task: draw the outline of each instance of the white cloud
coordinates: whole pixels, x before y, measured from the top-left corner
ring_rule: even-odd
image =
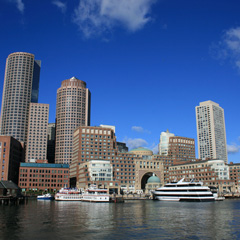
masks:
[[[52,3],[59,8],[62,12],[63,13],[67,12],[66,11],[67,6],[66,3],[56,0],[57,1],[53,1]]]
[[[150,131],[144,129],[140,126],[134,126],[131,128],[132,130],[133,131],[141,133],[150,133]]]
[[[75,9],[73,21],[79,26],[79,28],[87,38],[91,37],[95,35],[99,35],[105,32],[109,31],[115,26],[120,25],[133,32],[140,29],[147,23],[151,20],[149,15],[152,4],[157,0],[92,0],[80,0],[79,3],[78,8]]]
[[[240,149],[240,146],[236,145],[237,144],[233,144],[231,145],[227,145],[227,152],[230,154],[238,153]]]
[[[12,3],[16,4],[17,9],[23,14],[24,12],[24,8],[25,8],[24,4],[22,0],[7,0],[11,3]]]
[[[130,149],[136,148],[143,147],[147,145],[148,145],[147,141],[143,139],[139,138],[132,139],[130,138],[126,138],[122,141],[126,143],[126,144],[129,148]]]
[[[230,60],[237,69],[240,70],[240,27],[235,27],[237,28],[232,28],[224,32],[224,33],[221,40],[219,43],[212,46],[211,50],[213,54],[214,57],[220,60]]]

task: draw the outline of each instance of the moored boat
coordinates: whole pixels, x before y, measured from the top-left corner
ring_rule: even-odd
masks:
[[[108,202],[110,201],[110,197],[108,193],[107,194],[107,189],[97,189],[95,185],[91,185],[88,189],[86,189],[84,193],[82,195],[82,201],[89,202]]]
[[[45,194],[37,196],[37,199],[40,200],[54,200],[54,195],[53,197],[50,193],[46,193],[48,194]]]
[[[73,188],[75,189],[67,188],[63,188],[59,190],[55,195],[55,200],[58,201],[81,201],[82,199],[82,191],[79,189]]]
[[[154,191],[153,192],[153,199],[163,201],[201,201],[199,202],[206,201],[215,201],[215,198],[209,187],[205,186],[204,187],[202,182],[194,182],[194,179],[190,182],[184,182],[184,178],[179,181],[166,184],[164,187],[159,188]]]

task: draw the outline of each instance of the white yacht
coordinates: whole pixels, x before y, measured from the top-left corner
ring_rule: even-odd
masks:
[[[204,187],[202,182],[194,182],[194,179],[190,182],[184,182],[184,178],[179,181],[166,184],[164,187],[161,187],[153,191],[153,199],[164,201],[213,201],[216,199],[215,198],[209,187],[205,186]]]
[[[81,201],[82,199],[82,191],[79,189],[63,188],[59,190],[55,195],[55,200],[58,201]]]
[[[107,194],[107,189],[97,189],[95,185],[91,185],[88,189],[86,189],[84,193],[82,195],[82,200],[80,201],[91,202],[108,202],[110,201],[110,197],[108,193]]]

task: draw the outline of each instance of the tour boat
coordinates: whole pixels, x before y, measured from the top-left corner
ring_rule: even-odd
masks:
[[[46,193],[48,194],[45,194],[37,196],[37,199],[40,200],[53,200],[54,199],[54,195],[53,197],[50,193]]]
[[[153,199],[164,201],[213,201],[216,199],[215,198],[209,187],[205,186],[204,187],[202,182],[194,182],[194,179],[190,182],[184,182],[184,178],[179,181],[166,184],[164,187],[161,187],[153,191]]]
[[[82,195],[82,201],[89,202],[108,202],[110,201],[110,197],[108,193],[107,194],[107,189],[97,189],[95,185],[91,185]]]
[[[82,199],[82,191],[79,189],[73,188],[75,189],[67,188],[63,188],[59,190],[55,195],[55,200],[58,201],[81,201]]]
[[[217,187],[213,186],[209,186],[210,189],[213,194],[214,198],[215,196],[215,201],[223,201],[225,198],[226,197],[220,196],[219,195]]]

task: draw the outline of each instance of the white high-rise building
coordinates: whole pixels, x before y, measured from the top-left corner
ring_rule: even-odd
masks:
[[[30,102],[38,103],[39,81],[40,75],[41,61],[35,59],[34,55],[29,53],[21,52],[17,52],[9,55],[7,59],[6,64],[2,102],[0,125],[0,134],[3,135],[11,136],[22,142],[26,142],[27,140],[28,121],[29,115]]]
[[[197,127],[198,149],[198,155],[200,159],[219,159],[224,160],[226,164],[228,162],[227,153],[226,134],[225,127],[224,110],[216,102],[211,101],[200,102],[200,106],[196,106],[196,119]]]
[[[169,142],[169,138],[175,136],[174,134],[169,132],[169,130],[165,131],[167,132],[161,132],[160,138],[159,149],[159,155],[168,155]]]

